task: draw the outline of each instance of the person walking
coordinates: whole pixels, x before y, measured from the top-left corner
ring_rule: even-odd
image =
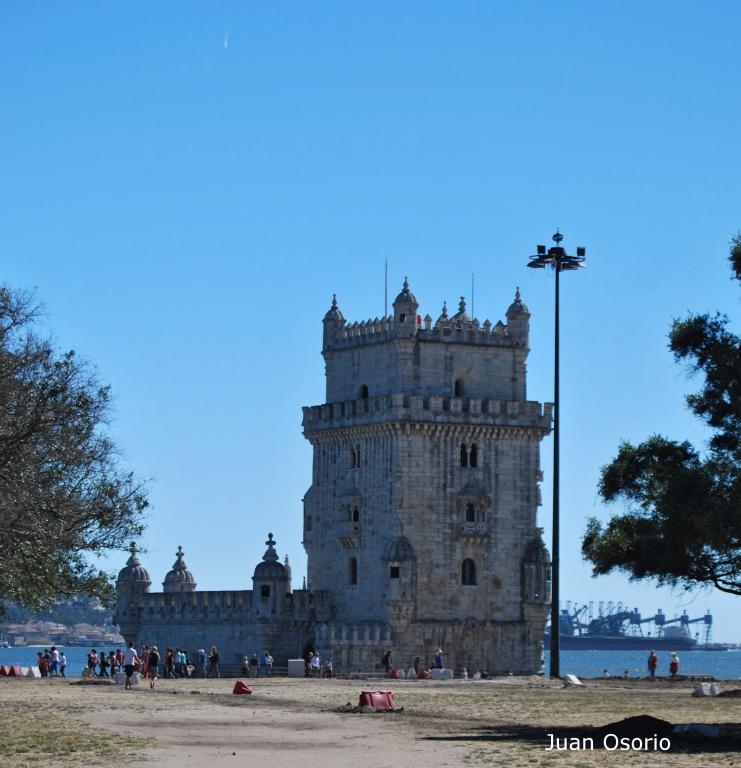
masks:
[[[156,645],[153,645],[150,650],[148,656],[147,673],[150,683],[150,689],[154,690],[156,680],[158,679],[158,671],[160,660],[160,655]]]
[[[655,679],[656,675],[656,671],[658,664],[658,657],[655,650],[651,650],[647,662],[648,671],[650,679]]]
[[[126,677],[125,688],[127,690],[132,688],[131,679],[135,669],[135,666],[139,664],[139,658],[132,640],[123,655],[123,664]]]
[[[60,651],[59,658],[59,670],[61,678],[66,676],[65,672],[67,663],[66,656],[63,651]]]
[[[201,648],[196,651],[197,667],[197,675],[205,679],[206,675],[206,665],[207,657],[206,653],[204,649]]]
[[[391,650],[388,650],[382,658],[382,663],[385,673],[388,674],[390,673],[392,666],[392,655]]]
[[[209,677],[213,677],[214,675],[218,678],[220,678],[219,662],[219,654],[216,646],[212,646],[210,650],[209,661]]]
[[[108,658],[103,650],[100,652],[99,661],[100,677],[108,677],[109,675],[107,670],[108,668]]]

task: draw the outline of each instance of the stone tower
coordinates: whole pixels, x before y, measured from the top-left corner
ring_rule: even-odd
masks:
[[[419,305],[406,280],[388,318],[347,323],[334,297],[323,323],[323,355],[326,366],[326,404],[304,408],[303,431],[313,448],[313,481],[304,498],[304,544],[308,558],[308,587],[313,593],[331,595],[331,619],[315,625],[315,645],[332,654],[339,666],[373,668],[386,648],[393,650],[395,664],[406,668],[417,658],[430,664],[438,647],[445,651],[447,667],[532,673],[540,668],[541,641],[550,602],[550,559],[536,524],[540,477],[540,441],[551,431],[551,406],[526,400],[526,360],[529,350],[529,312],[517,291],[503,323],[480,322],[469,315],[462,297],[456,314],[449,317],[445,305],[437,321],[418,315]]]

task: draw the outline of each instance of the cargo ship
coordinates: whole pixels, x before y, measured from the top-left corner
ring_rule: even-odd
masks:
[[[698,618],[691,618],[685,610],[681,616],[669,620],[660,608],[655,615],[645,617],[636,609],[625,609],[621,603],[599,603],[596,614],[593,603],[582,605],[567,603],[567,607],[560,610],[560,648],[566,650],[667,650],[671,651],[711,649],[716,650],[728,649],[723,644],[711,643],[712,616],[709,612]],[[550,628],[547,628],[544,637],[544,648],[550,649]],[[703,631],[691,632],[694,624],[701,624]]]

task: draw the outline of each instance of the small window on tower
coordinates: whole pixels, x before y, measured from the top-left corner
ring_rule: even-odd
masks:
[[[465,558],[462,564],[461,571],[461,580],[463,585],[476,585],[476,567],[474,561],[470,558]]]
[[[476,512],[474,503],[470,502],[466,506],[466,517],[465,515],[466,522],[476,522]]]
[[[368,389],[367,385],[363,384],[360,388],[359,393],[359,398],[362,399],[367,399],[369,395]]]
[[[400,566],[396,565],[392,565],[391,567],[390,565],[390,572],[389,574],[391,579],[398,579],[400,576]]]
[[[471,467],[477,467],[478,463],[478,450],[476,444],[473,444],[470,449],[469,458],[469,462]]]
[[[399,317],[399,322],[401,323],[405,323],[406,321],[406,315],[405,313],[401,313]]]
[[[359,520],[360,514],[358,506],[354,506],[352,510],[351,517],[351,521],[356,523],[360,521]]]
[[[269,598],[270,596],[270,586],[268,585],[261,585],[261,597],[264,598]]]
[[[454,384],[454,396],[459,397],[464,396],[464,383],[462,379],[457,379]]]
[[[349,571],[348,575],[349,579],[349,584],[354,585],[358,584],[358,568],[357,559],[353,557],[349,561]]]
[[[468,467],[468,451],[465,444],[461,444],[460,449],[460,467]]]

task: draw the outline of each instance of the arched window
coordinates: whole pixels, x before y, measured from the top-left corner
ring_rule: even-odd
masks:
[[[460,467],[468,467],[468,451],[465,444],[461,444],[460,449]]]
[[[461,570],[461,580],[463,585],[476,585],[476,567],[474,561],[470,558],[463,559]]]
[[[478,450],[476,444],[473,444],[470,449],[469,456],[469,465],[472,467],[477,467],[478,463]]]
[[[368,389],[367,385],[363,384],[360,388],[359,393],[359,398],[362,399],[367,399],[369,395]]]
[[[348,576],[349,584],[354,585],[358,584],[358,566],[356,558],[352,557],[349,561]]]
[[[473,502],[468,502],[466,506],[465,514],[465,518],[466,522],[476,522],[476,511],[475,506]]]
[[[464,383],[462,379],[457,379],[454,384],[454,396],[459,397],[464,396]]]
[[[356,505],[352,508],[351,517],[351,521],[356,523],[359,522],[359,518],[360,514],[359,509]]]
[[[270,586],[268,585],[261,585],[261,598],[265,599],[270,597]]]

